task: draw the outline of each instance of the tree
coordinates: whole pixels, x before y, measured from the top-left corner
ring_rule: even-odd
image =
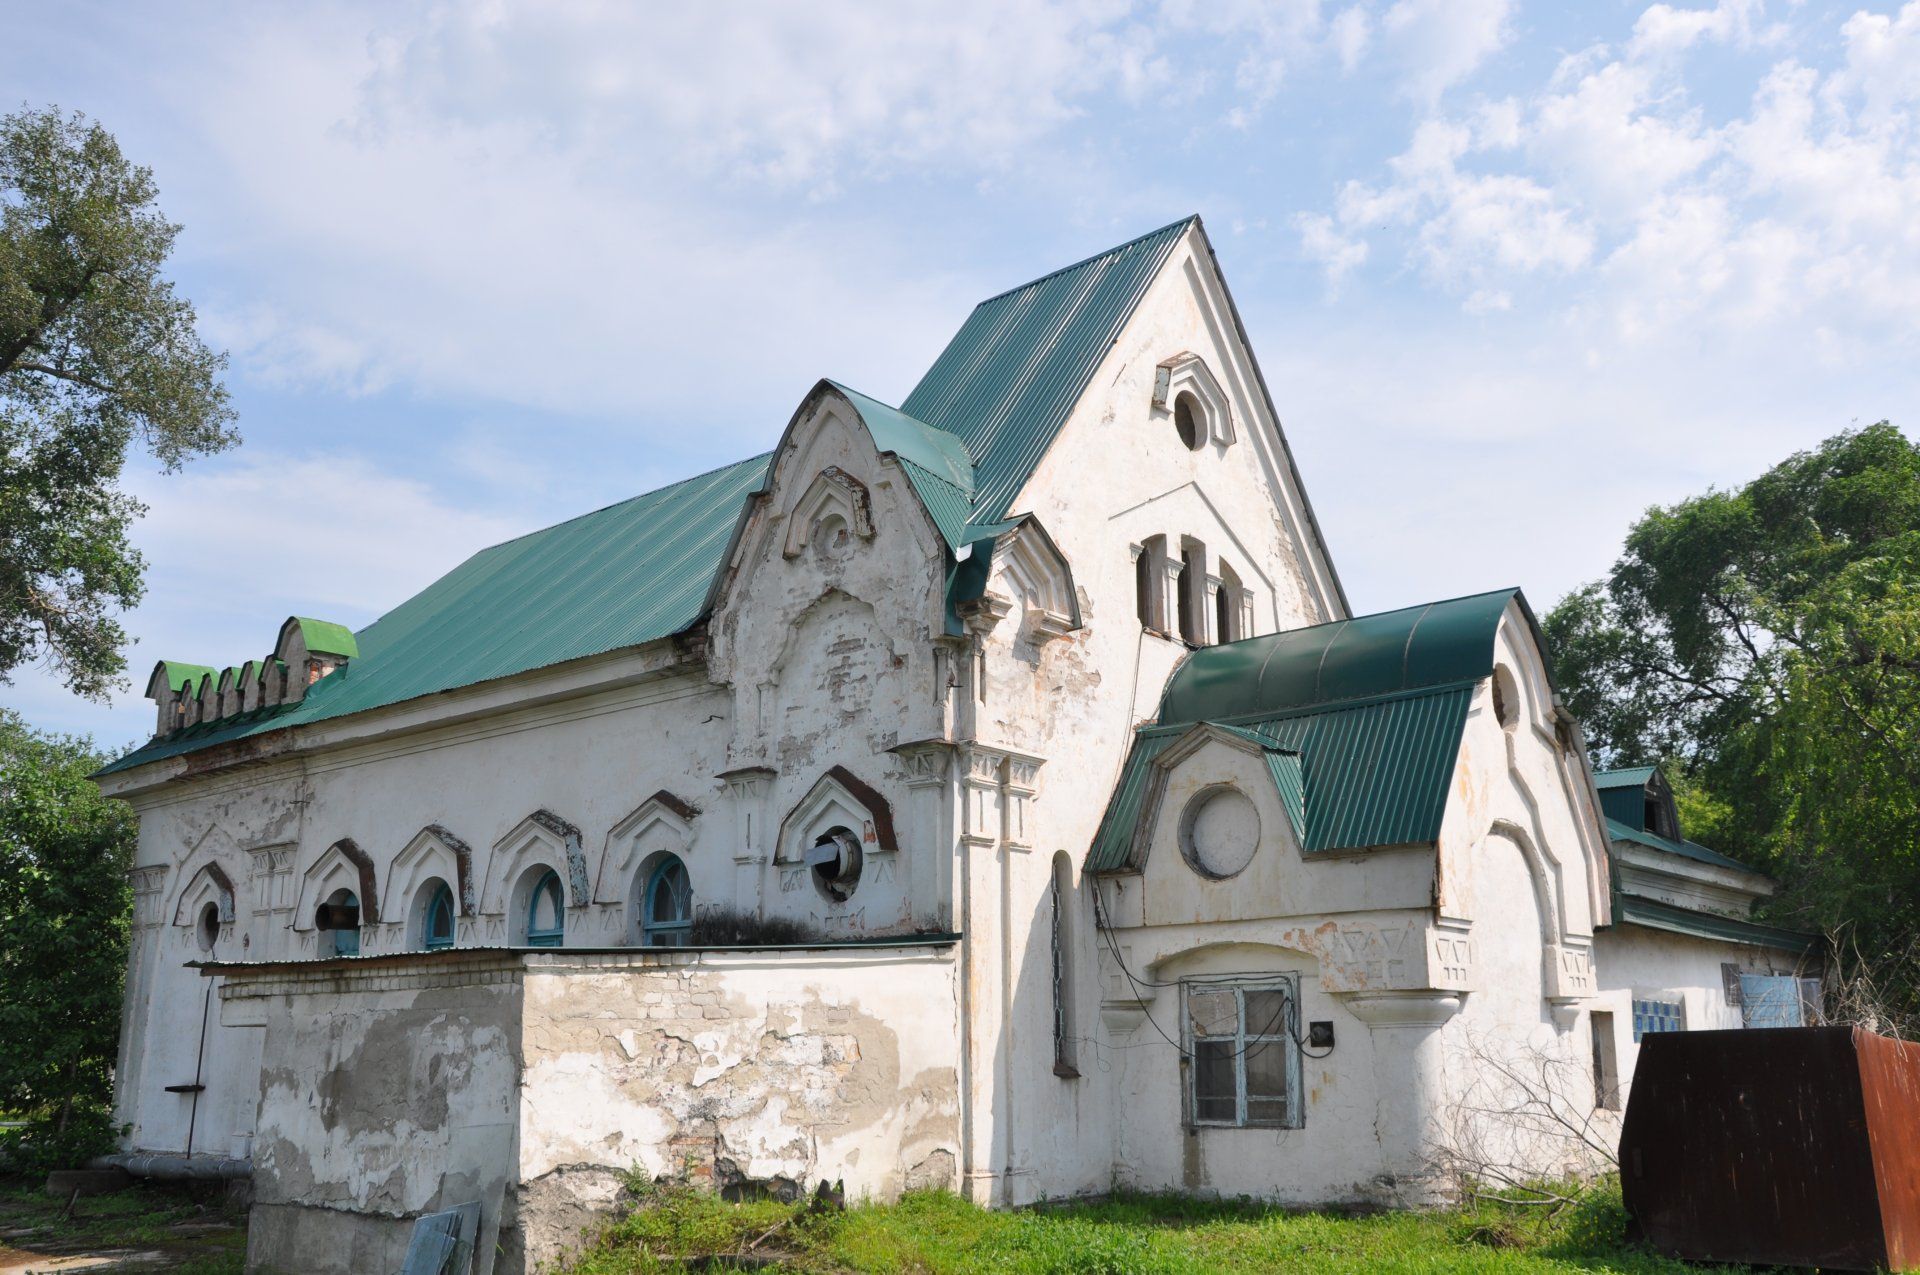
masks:
[[[64,1167],[111,1148],[110,1086],[117,1045],[131,899],[126,876],[132,857],[136,822],[124,803],[104,797],[88,777],[106,761],[87,740],[36,733],[11,711],[0,710],[0,989],[0,1109],[28,1121],[9,1135],[8,1159],[34,1167]]]
[[[1607,580],[1576,590],[1551,611],[1543,624],[1564,695],[1603,761],[1618,765],[1669,762],[1694,823],[1690,835],[1771,868],[1785,883],[1773,913],[1781,920],[1823,930],[1849,927],[1867,949],[1895,950],[1920,922],[1920,448],[1885,422],[1840,434],[1783,462],[1736,491],[1715,491],[1646,513],[1633,527]]]
[[[132,523],[145,509],[118,486],[130,447],[140,441],[166,471],[235,443],[234,414],[219,376],[227,360],[198,339],[193,308],[160,273],[180,229],[159,214],[151,171],[129,164],[108,132],[81,116],[26,109],[0,118],[0,683],[25,662],[44,660],[79,694],[102,699],[124,670],[125,633],[113,616],[141,598],[143,561],[128,539]]]

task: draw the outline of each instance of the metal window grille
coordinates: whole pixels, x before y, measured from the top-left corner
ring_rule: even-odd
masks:
[[[1686,1031],[1684,1006],[1683,1002],[1651,999],[1634,999],[1632,1003],[1633,1023],[1633,1038],[1637,1044],[1648,1033]]]
[[[1197,1126],[1298,1128],[1302,1125],[1300,1058],[1297,1035],[1297,978],[1288,976],[1244,982],[1182,981],[1189,1119]]]

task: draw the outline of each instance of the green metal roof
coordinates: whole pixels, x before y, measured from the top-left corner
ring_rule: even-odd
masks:
[[[1474,683],[1467,682],[1211,724],[1226,727],[1295,757],[1270,767],[1285,808],[1305,826],[1300,844],[1309,853],[1431,843],[1439,836]],[[1139,730],[1086,862],[1088,872],[1133,871],[1143,866],[1134,833],[1153,775],[1152,761],[1195,725],[1183,721]]]
[[[211,667],[181,662],[161,660],[159,666],[164,669],[168,687],[176,693],[215,671]]]
[[[1710,913],[1701,912],[1626,893],[1616,893],[1613,902],[1614,924],[1624,923],[1706,939],[1739,943],[1801,953],[1811,950],[1819,941],[1818,936]]]
[[[259,733],[337,717],[682,632],[700,618],[749,494],[765,484],[769,453],[487,549],[356,635],[338,625],[301,618],[309,650],[349,656],[350,665],[315,684],[304,700],[193,727],[136,750],[106,769],[119,770]],[[1002,531],[1007,507],[1037,466],[1173,247],[1198,218],[1190,217],[982,302],[899,409],[836,384],[864,419],[879,450],[895,455],[959,562],[949,598],[964,597],[972,581],[966,548]]]
[[[1095,372],[1173,248],[1198,218],[1189,217],[980,303],[900,407],[905,414],[961,438],[973,460],[977,489],[974,522],[1000,520],[1050,447]]]
[[[1518,598],[1531,624],[1532,615],[1518,589],[1507,589],[1267,635],[1195,650],[1174,673],[1163,695],[1160,722],[1214,720],[1482,678],[1492,673],[1494,636],[1508,603]]]
[[[1691,841],[1678,841],[1662,837],[1609,816],[1606,821],[1610,838],[1617,841],[1626,841],[1705,864],[1765,876],[1759,869]]]
[[[769,455],[762,455],[485,549],[356,635],[359,654],[346,668],[316,682],[303,701],[192,727],[139,748],[106,768],[110,773],[262,732],[311,723],[671,636],[697,621],[745,500],[764,480]]]
[[[305,617],[293,617],[289,622],[299,626],[308,653],[335,655],[351,659],[359,654],[354,634],[345,626],[337,623]]]
[[[1643,789],[1658,771],[1657,766],[1643,766],[1594,772],[1594,780],[1597,787],[1603,790],[1624,788]]]

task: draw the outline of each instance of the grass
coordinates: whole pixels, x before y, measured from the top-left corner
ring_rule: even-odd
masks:
[[[1636,1275],[1696,1275],[1708,1271],[1626,1246],[1618,1186],[1603,1183],[1551,1218],[1534,1211],[1487,1206],[1469,1212],[1348,1214],[1291,1211],[1260,1203],[1132,1194],[1101,1201],[1014,1212],[988,1212],[945,1193],[914,1194],[893,1205],[862,1205],[838,1213],[770,1202],[730,1204],[692,1188],[636,1181],[630,1211],[606,1227],[593,1246],[566,1268],[569,1275],[630,1275],[658,1271],[760,1269],[794,1272],[899,1272],[920,1275],[1003,1272],[1013,1275],[1170,1275],[1177,1272],[1417,1272],[1423,1275],[1594,1271]]]
[[[227,1215],[218,1204],[220,1193],[139,1183],[124,1191],[70,1201],[46,1196],[42,1178],[0,1177],[0,1250],[17,1249],[44,1256],[124,1250],[163,1251],[174,1263],[171,1275],[240,1275],[244,1265],[245,1239],[244,1219]]]

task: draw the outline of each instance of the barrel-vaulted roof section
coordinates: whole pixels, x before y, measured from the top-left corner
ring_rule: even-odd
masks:
[[[1266,635],[1197,650],[1174,672],[1163,698],[1158,721],[1164,724],[1271,714],[1315,705],[1484,678],[1493,671],[1495,635],[1508,604],[1517,600],[1530,623],[1532,615],[1518,589],[1506,589]]]

